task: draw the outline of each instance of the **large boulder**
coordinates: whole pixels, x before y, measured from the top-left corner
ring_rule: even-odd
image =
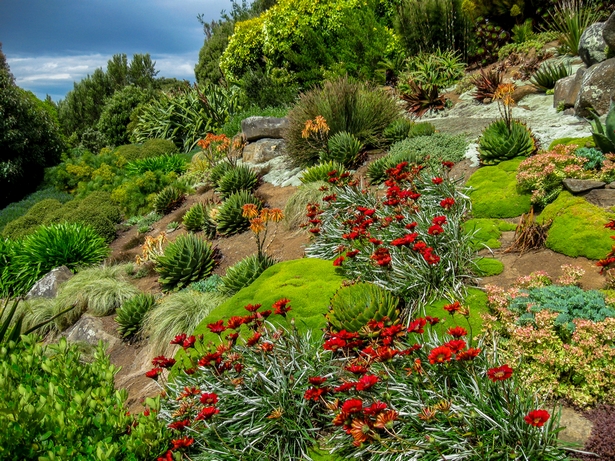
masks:
[[[557,108],[562,103],[564,109],[574,107],[576,100],[582,84],[583,76],[585,72],[585,68],[579,68],[575,75],[563,78],[557,81],[555,85],[554,92],[553,107]]]
[[[285,154],[285,141],[281,139],[273,139],[265,138],[248,144],[244,147],[243,154],[243,161],[252,164],[260,164]]]
[[[606,23],[600,22],[588,26],[581,36],[578,47],[579,55],[583,61],[588,67],[606,60],[605,48],[606,44],[603,35],[603,30]]]
[[[64,282],[73,277],[73,273],[65,266],[61,266],[49,272],[38,281],[35,284],[28,293],[25,299],[38,298],[45,298],[50,299],[56,297],[59,286]]]
[[[242,131],[247,142],[251,142],[265,138],[279,139],[283,138],[283,131],[288,128],[289,122],[287,118],[282,118],[258,116],[253,116],[242,120],[241,125]]]
[[[582,117],[589,117],[590,113],[588,109],[593,108],[599,115],[603,115],[608,112],[612,100],[615,100],[615,57],[594,65],[587,69],[583,76],[583,81],[574,106],[576,115]]]
[[[109,349],[121,343],[120,339],[108,333],[105,328],[104,320],[99,317],[95,317],[89,314],[84,314],[73,326],[66,330],[63,334],[70,343],[86,343],[92,346],[96,346],[101,341],[106,344]]]
[[[604,24],[603,30],[602,32],[604,41],[611,51],[615,53],[615,12],[613,12],[608,19]]]

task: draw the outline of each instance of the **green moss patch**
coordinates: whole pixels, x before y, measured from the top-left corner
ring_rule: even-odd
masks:
[[[571,145],[573,144],[579,147],[595,147],[595,143],[592,135],[588,137],[579,138],[575,138],[569,137],[556,139],[551,142],[548,148],[549,151],[558,145]]]
[[[482,319],[481,314],[489,312],[487,305],[487,294],[481,290],[474,288],[468,288],[466,297],[460,301],[462,305],[469,307],[470,311],[470,315],[468,319],[458,314],[452,315],[442,308],[451,302],[448,300],[442,299],[434,301],[425,307],[425,313],[430,316],[439,318],[444,320],[434,327],[435,331],[440,335],[444,335],[449,328],[459,326],[472,330],[472,335],[475,336],[482,332]]]
[[[613,233],[603,227],[606,223],[615,218],[615,214],[610,213],[603,209],[589,203],[582,198],[574,196],[565,190],[559,195],[557,199],[546,207],[537,219],[540,224],[552,219],[552,224],[548,232],[546,246],[552,250],[571,257],[583,256],[593,260],[603,259],[611,249],[613,241],[610,237]]]
[[[470,177],[466,185],[473,188],[470,194],[473,208],[473,217],[478,218],[509,218],[516,217],[531,210],[530,194],[520,194],[516,187],[516,175],[518,166],[525,158],[517,158],[501,162],[497,165],[480,168]]]
[[[477,219],[471,219],[465,222],[463,226],[465,232],[474,234],[471,243],[474,249],[478,250],[482,249],[486,246],[492,249],[500,248],[501,246],[499,239],[504,231],[513,231],[516,229],[516,225],[503,220],[497,219],[479,218]]]
[[[482,258],[476,261],[477,271],[477,275],[482,277],[486,277],[498,275],[502,273],[504,269],[504,264],[500,261],[494,258]]]

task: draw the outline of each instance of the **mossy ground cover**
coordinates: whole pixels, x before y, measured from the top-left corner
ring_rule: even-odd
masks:
[[[473,233],[472,244],[473,248],[477,250],[487,247],[491,249],[496,249],[501,247],[501,243],[499,240],[503,232],[508,231],[513,231],[516,229],[516,225],[500,219],[478,218],[480,219],[470,219],[463,224],[464,231],[467,233]]]
[[[480,168],[471,176],[466,185],[473,188],[470,194],[473,210],[473,217],[478,218],[509,218],[516,217],[531,210],[530,194],[520,194],[516,187],[516,175],[519,164],[525,159],[521,157],[502,162],[494,166],[488,166]]]
[[[498,275],[502,273],[504,269],[504,264],[497,259],[493,258],[482,258],[476,261],[477,269],[477,275],[481,277],[488,277]]]
[[[615,214],[610,213],[603,209],[589,203],[582,198],[575,196],[564,190],[554,202],[548,205],[537,219],[540,224],[552,219],[552,224],[548,232],[546,246],[552,250],[570,257],[576,257],[581,256],[597,260],[603,258],[611,249],[614,241],[609,237],[614,234],[603,227],[606,223],[615,218]]]
[[[579,147],[596,147],[592,136],[588,137],[578,138],[569,137],[556,139],[551,142],[547,150],[550,151],[558,145],[575,145]]]

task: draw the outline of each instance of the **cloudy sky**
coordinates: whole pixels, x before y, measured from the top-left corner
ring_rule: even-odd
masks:
[[[104,67],[113,54],[126,53],[129,59],[136,53],[149,53],[155,62],[160,76],[194,80],[194,69],[204,37],[197,15],[202,13],[207,20],[219,19],[221,10],[231,10],[230,0],[0,0],[0,42],[18,86],[33,91],[40,99],[49,94],[55,100],[61,99],[73,86],[73,81],[78,81],[99,67]]]

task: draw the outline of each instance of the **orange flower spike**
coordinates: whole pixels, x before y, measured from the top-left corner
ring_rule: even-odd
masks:
[[[318,130],[318,131],[322,131],[327,134],[330,130],[325,118],[320,115],[318,115],[315,119],[315,123]]]
[[[269,220],[269,211],[271,211],[267,208],[262,208],[260,214],[260,219],[264,222],[270,221]]]
[[[277,223],[284,219],[284,215],[282,210],[278,208],[273,208],[269,210],[269,220],[273,222]]]
[[[258,210],[255,204],[245,204],[242,208],[242,215],[244,218],[251,219],[256,218],[258,215]]]
[[[265,223],[261,218],[257,217],[250,220],[250,228],[255,234],[259,234],[261,232],[265,230]]]
[[[385,429],[392,430],[394,421],[398,420],[399,415],[397,411],[393,410],[387,410],[382,412],[377,415],[376,420],[374,427],[381,429]]]

